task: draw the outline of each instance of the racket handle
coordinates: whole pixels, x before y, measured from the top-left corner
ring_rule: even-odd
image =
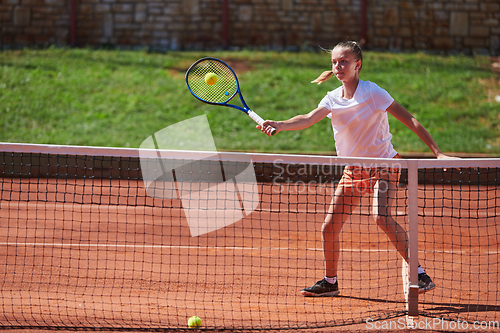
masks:
[[[262,125],[264,121],[258,114],[251,110],[248,113],[249,117],[255,121],[255,122],[261,126],[263,126]],[[272,127],[271,134],[271,135],[275,135],[276,133],[276,129]]]

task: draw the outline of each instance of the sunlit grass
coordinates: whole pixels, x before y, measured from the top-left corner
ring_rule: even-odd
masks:
[[[284,132],[271,139],[256,130],[253,121],[237,110],[201,103],[190,94],[184,82],[184,74],[191,63],[204,56],[213,56],[229,62],[234,68],[239,78],[244,98],[250,107],[264,118],[280,120],[314,109],[327,92],[339,86],[339,82],[334,78],[320,86],[309,83],[330,66],[329,55],[323,52],[314,53],[242,52],[186,52],[150,53],[143,51],[131,51],[51,48],[43,50],[0,51],[0,112],[1,140],[5,142],[20,142],[125,147],[139,147],[143,140],[158,130],[195,116],[207,114],[218,150],[239,151],[325,153],[335,153],[332,130],[328,118],[301,132]],[[420,53],[408,54],[365,52],[361,79],[373,81],[386,90],[402,105],[408,109],[431,133],[443,151],[454,152],[500,154],[500,104],[488,98],[488,87],[483,82],[495,82],[486,57],[439,56]],[[399,152],[428,151],[424,144],[402,124],[390,116],[390,123],[394,146]]]

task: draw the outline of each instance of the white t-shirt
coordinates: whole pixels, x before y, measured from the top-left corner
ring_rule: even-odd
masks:
[[[372,82],[359,80],[355,93],[352,99],[348,99],[342,98],[342,86],[328,93],[319,104],[319,107],[324,107],[331,111],[328,117],[331,118],[337,154],[338,156],[353,157],[392,158],[398,153],[394,150],[391,141],[392,136],[389,130],[388,116],[386,110],[395,100],[389,94],[389,93]]]

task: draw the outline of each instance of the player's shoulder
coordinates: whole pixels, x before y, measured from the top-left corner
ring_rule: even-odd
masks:
[[[367,81],[359,80],[359,83],[364,89],[372,91],[384,91],[386,90],[382,88],[377,84],[371,81]]]
[[[363,83],[362,94],[365,96],[369,96],[381,110],[386,110],[389,105],[395,100],[391,96],[388,91],[376,84],[370,81],[364,81]]]

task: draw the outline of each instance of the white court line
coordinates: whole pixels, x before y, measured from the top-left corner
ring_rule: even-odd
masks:
[[[262,248],[246,247],[234,247],[212,246],[201,246],[179,245],[158,245],[136,244],[108,244],[86,243],[67,244],[67,243],[34,243],[27,242],[23,243],[9,242],[0,242],[0,246],[30,246],[53,247],[101,247],[106,248],[110,247],[129,248],[142,248],[165,249],[195,249],[228,250],[239,250],[248,251],[267,250],[290,251],[309,251],[322,252],[322,248],[308,248],[304,249],[277,247]],[[342,252],[371,252],[375,253],[392,252],[398,252],[394,249],[341,249]],[[432,251],[426,250],[419,250],[419,252],[426,253],[462,254],[468,253],[468,251],[433,250]],[[500,251],[489,251],[487,252],[479,252],[485,254],[500,254]]]

